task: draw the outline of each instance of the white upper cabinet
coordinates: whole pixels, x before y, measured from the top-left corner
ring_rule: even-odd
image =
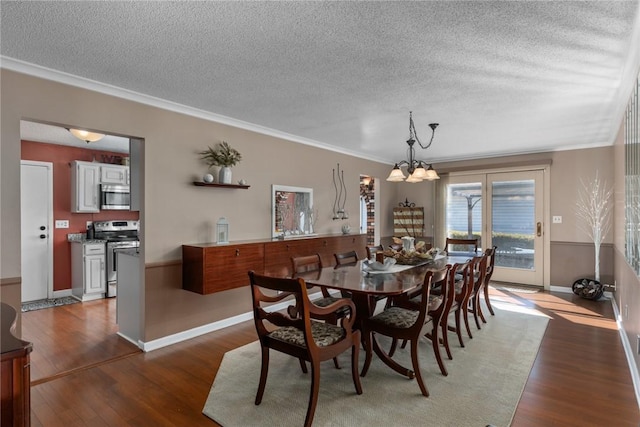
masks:
[[[115,165],[109,164],[101,164],[101,184],[107,184],[130,185],[129,170],[128,166]]]
[[[100,164],[90,162],[72,161],[71,178],[71,212],[78,213],[99,212],[99,202]]]

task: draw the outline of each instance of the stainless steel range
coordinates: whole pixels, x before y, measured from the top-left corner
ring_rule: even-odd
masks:
[[[139,222],[136,220],[113,220],[109,221],[101,221],[93,223],[94,229],[94,238],[106,240],[106,255],[107,263],[106,274],[107,288],[106,297],[115,297],[117,293],[117,276],[116,253],[121,250],[135,248],[139,248],[139,239],[138,235],[139,227]]]

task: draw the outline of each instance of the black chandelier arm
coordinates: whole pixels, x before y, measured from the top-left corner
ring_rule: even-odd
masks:
[[[432,134],[429,142],[426,146],[422,144],[418,137],[412,117],[412,113],[410,110],[410,118],[409,131],[410,135],[408,143],[414,139],[419,145],[422,149],[426,149],[430,147],[433,141],[435,133],[435,129],[438,127],[439,123],[434,123],[428,124],[432,131]],[[411,148],[413,148],[412,145],[414,144],[410,144]]]
[[[418,137],[417,132],[416,134],[415,129],[414,127],[414,132],[416,143],[417,141],[419,145],[422,149],[426,149],[430,147],[433,141],[435,133],[435,130],[438,125],[437,123],[432,123],[428,125],[430,126],[432,130],[432,134],[429,142],[426,146],[422,144]]]

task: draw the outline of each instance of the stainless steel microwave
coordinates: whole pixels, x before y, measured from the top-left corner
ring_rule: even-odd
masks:
[[[119,185],[103,184],[101,186],[101,210],[130,210],[130,186]]]

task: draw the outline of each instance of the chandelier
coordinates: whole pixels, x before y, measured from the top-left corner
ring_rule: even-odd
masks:
[[[428,124],[432,131],[431,139],[428,144],[423,145],[417,135],[412,117],[412,112],[410,112],[409,129],[409,138],[406,142],[409,147],[409,156],[408,160],[403,160],[395,164],[391,172],[386,180],[393,182],[399,182],[404,181],[412,183],[420,182],[424,180],[435,180],[440,178],[437,173],[433,168],[431,164],[425,169],[426,162],[415,159],[415,151],[414,144],[417,142],[422,149],[426,149],[431,146],[438,123],[434,123]],[[407,166],[408,177],[405,176],[401,168],[403,166]]]

